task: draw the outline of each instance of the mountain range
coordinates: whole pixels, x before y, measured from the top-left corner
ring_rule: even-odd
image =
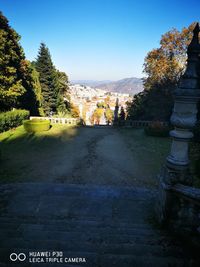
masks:
[[[143,91],[143,84],[142,79],[133,77],[129,78],[127,78],[115,81],[106,80],[102,81],[88,80],[76,80],[72,81],[72,84],[77,84],[86,85],[95,88],[97,88],[111,92],[127,93],[128,94],[133,95]]]

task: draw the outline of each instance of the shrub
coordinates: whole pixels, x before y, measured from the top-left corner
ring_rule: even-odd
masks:
[[[16,127],[22,124],[24,119],[25,120],[28,119],[29,115],[29,111],[25,110],[12,110],[14,111],[3,112],[5,113],[0,113],[0,132],[3,132],[15,127]]]
[[[43,120],[35,119],[33,120],[27,120],[23,122],[24,127],[27,132],[32,132],[32,133],[36,132],[47,131],[50,129],[50,121],[48,120]]]
[[[165,125],[162,122],[158,121],[154,121],[156,122],[152,122],[149,126],[144,129],[145,133],[146,134],[150,136],[164,137],[168,137],[169,136],[169,132],[171,129],[170,127]]]

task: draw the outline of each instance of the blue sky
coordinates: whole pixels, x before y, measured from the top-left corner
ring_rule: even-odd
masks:
[[[142,77],[142,66],[146,55],[148,51],[159,46],[159,41],[162,34],[174,27],[179,30],[195,21],[199,21],[200,13],[200,0],[180,1],[170,0],[166,1],[148,0],[72,0],[0,0],[0,9],[9,20],[11,26],[22,36],[21,43],[25,51],[26,56],[30,61],[36,58],[38,49],[41,41],[45,42],[49,48],[55,65],[59,69],[67,73],[70,79],[115,80],[127,77]]]

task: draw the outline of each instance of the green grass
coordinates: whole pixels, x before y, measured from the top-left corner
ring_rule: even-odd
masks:
[[[46,162],[49,159],[50,162],[57,154],[62,155],[68,143],[76,136],[78,129],[75,127],[68,127],[70,126],[55,124],[57,125],[53,125],[49,131],[34,133],[36,134],[27,133],[22,126],[16,128],[0,134],[0,149],[1,153],[0,168],[0,182],[16,182],[29,181],[30,173],[34,172],[34,168],[38,168],[38,165],[40,161]]]
[[[164,163],[167,156],[170,150],[171,140],[170,138],[148,136],[144,133],[143,129],[121,129],[120,131],[123,135],[127,144],[131,149],[132,153],[136,156],[139,163],[143,165],[143,169],[141,166],[141,172],[140,170],[141,176],[145,174],[149,182],[149,186],[154,180],[155,176],[159,173],[160,169]],[[190,145],[190,151],[189,155],[190,161],[190,170],[192,174],[193,178],[193,186],[200,188],[200,148],[200,144],[191,142]]]
[[[143,181],[143,184],[151,185],[155,185],[155,181],[159,182],[155,177],[160,173],[161,168],[165,162],[166,157],[169,153],[170,147],[171,142],[169,137],[158,137],[148,136],[145,134],[143,129],[131,129],[125,128],[120,130],[121,135],[122,134],[127,145],[130,149],[140,169],[138,171],[140,177]]]

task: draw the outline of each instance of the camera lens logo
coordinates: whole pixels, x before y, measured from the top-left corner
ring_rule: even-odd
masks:
[[[11,253],[10,256],[10,260],[14,262],[18,260],[21,261],[21,262],[26,260],[26,255],[23,253],[15,254],[17,253]]]

